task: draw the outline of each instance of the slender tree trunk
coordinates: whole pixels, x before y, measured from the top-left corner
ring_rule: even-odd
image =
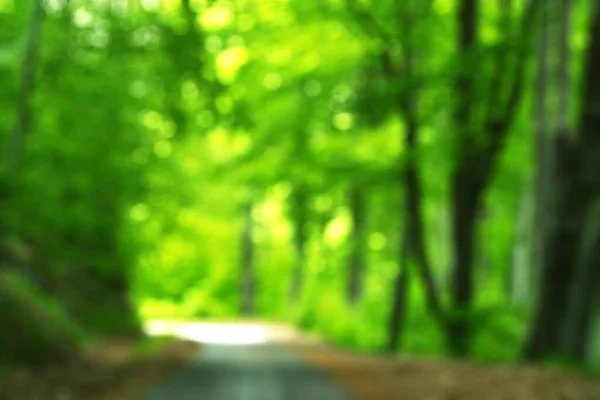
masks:
[[[13,182],[19,182],[18,176],[25,149],[26,137],[30,132],[32,113],[32,99],[34,95],[36,80],[36,74],[38,70],[38,61],[42,36],[43,24],[45,17],[45,12],[42,0],[34,0],[32,5],[26,45],[21,67],[20,84],[17,101],[15,121],[5,149],[5,164],[0,169],[0,208],[5,209],[13,193]],[[5,221],[0,220],[0,242],[5,240],[4,235],[10,230]],[[4,262],[9,256],[2,247],[0,251],[0,264]],[[4,266],[0,265],[0,270]]]
[[[25,146],[25,138],[29,134],[31,123],[31,103],[35,88],[36,80],[36,75],[42,37],[42,30],[45,17],[45,13],[42,0],[34,0],[32,6],[28,35],[21,70],[21,79],[19,93],[17,103],[17,114],[6,156],[7,169],[13,173],[18,167],[22,160]]]
[[[547,223],[548,215],[546,211],[548,207],[549,181],[551,168],[550,161],[551,147],[549,147],[550,141],[548,137],[547,110],[547,92],[548,24],[548,4],[543,4],[541,14],[542,14],[538,54],[538,62],[536,96],[536,148],[535,157],[536,161],[535,202],[535,234],[533,242],[532,262],[534,275],[533,283],[538,282],[542,276],[543,256],[543,246],[546,240]],[[536,284],[532,291],[537,294],[538,288]]]
[[[409,265],[409,251],[408,244],[409,240],[407,226],[403,231],[402,242],[399,251],[399,257],[400,263],[398,273],[395,280],[391,309],[387,333],[387,339],[386,350],[390,353],[397,352],[400,346],[407,316],[408,304],[410,297],[408,292],[410,276]]]
[[[418,140],[419,118],[418,114],[419,88],[413,87],[404,92],[397,95],[398,108],[404,120],[406,128],[404,137],[406,153],[399,166],[401,173],[400,184],[404,188],[405,200],[403,205],[405,217],[401,249],[399,256],[400,268],[394,288],[394,296],[392,302],[392,313],[390,317],[388,341],[388,351],[393,351],[398,348],[404,325],[408,279],[410,264],[414,261],[425,290],[425,298],[429,311],[440,322],[442,311],[437,287],[432,271],[427,249],[423,219],[423,193],[418,153]],[[395,71],[388,53],[382,60],[383,67],[389,78],[393,78],[401,74],[406,81],[413,83],[415,72],[415,65],[418,61],[418,57],[413,40],[413,27],[417,18],[415,9],[411,9],[410,13],[406,15],[400,23],[405,43],[404,65],[401,71]]]
[[[306,240],[307,206],[307,194],[304,188],[296,188],[292,194],[292,210],[295,229],[294,236],[294,241],[296,256],[294,269],[292,277],[290,297],[293,302],[298,301],[302,293],[304,277],[304,269],[306,258],[305,250]]]
[[[254,314],[254,301],[255,291],[254,256],[253,227],[254,224],[252,214],[253,210],[253,205],[250,201],[245,207],[245,221],[242,239],[242,261],[241,288],[241,314],[247,316]]]
[[[366,235],[366,207],[365,188],[356,182],[350,184],[349,193],[350,211],[353,225],[351,245],[351,252],[349,262],[347,296],[348,300],[351,305],[355,305],[360,301],[363,290],[364,268],[365,270],[364,254]]]
[[[408,287],[410,275],[410,263],[414,260],[419,269],[418,270],[425,287],[426,301],[433,315],[438,316],[440,307],[434,280],[431,272],[426,250],[422,218],[422,193],[420,174],[417,156],[417,136],[418,132],[417,99],[415,90],[399,96],[399,106],[405,120],[406,126],[405,136],[406,152],[404,164],[400,166],[402,172],[400,182],[404,189],[405,196],[404,207],[404,226],[401,241],[399,256],[399,270],[395,281],[392,302],[391,314],[389,319],[387,349],[391,353],[397,351],[400,345],[405,323],[409,298]],[[413,60],[411,53],[407,52],[405,62],[407,78],[411,77]]]
[[[437,260],[440,265],[445,265],[442,273],[440,277],[439,293],[449,293],[451,288],[451,281],[452,269],[447,267],[448,263],[451,267],[451,262],[447,262],[451,259],[452,252],[451,233],[450,229],[451,223],[451,214],[449,211],[449,202],[444,203],[439,208],[437,212],[436,225],[437,229],[435,230],[436,240],[436,249],[440,249],[438,253],[436,250],[437,256]]]
[[[531,231],[530,227],[532,210],[532,202],[531,185],[527,183],[521,196],[516,230],[514,239],[512,264],[510,270],[508,286],[508,296],[513,304],[522,305],[526,305],[530,303],[531,293],[532,269],[530,266],[530,254],[529,254]]]
[[[463,0],[460,4],[458,15],[459,35],[458,47],[462,57],[462,66],[475,66],[473,70],[462,71],[456,81],[457,107],[454,114],[454,122],[459,131],[456,149],[456,162],[452,176],[451,186],[453,205],[453,242],[454,252],[452,300],[454,311],[447,326],[448,343],[450,352],[456,356],[465,356],[469,353],[474,327],[470,320],[474,290],[474,264],[473,254],[478,212],[481,208],[483,195],[493,176],[498,157],[517,114],[522,97],[527,59],[530,48],[530,38],[533,34],[540,0],[531,0],[523,15],[520,26],[519,40],[514,56],[517,61],[510,69],[509,56],[510,38],[501,51],[497,53],[496,70],[490,81],[491,87],[506,90],[507,96],[501,96],[496,92],[491,93],[482,119],[474,106],[478,103],[475,88],[475,77],[479,74],[477,50],[478,0]],[[478,138],[474,134],[475,129],[482,129]]]
[[[477,159],[472,138],[473,122],[474,84],[473,80],[474,70],[468,73],[462,72],[456,82],[456,89],[458,97],[458,107],[454,116],[456,125],[460,130],[458,142],[462,144],[458,150],[465,153],[459,157],[451,182],[452,190],[453,217],[452,222],[454,256],[453,261],[452,289],[451,293],[452,303],[455,312],[447,328],[449,350],[453,355],[460,356],[467,354],[470,346],[472,331],[467,315],[471,308],[473,295],[473,252],[474,236],[477,212],[480,204],[481,189],[475,179],[473,170],[474,166],[470,161]],[[473,58],[477,40],[478,0],[462,0],[458,14],[459,34],[459,41],[458,46],[462,56],[463,65],[475,65]]]
[[[453,221],[453,238],[454,256],[453,260],[454,266],[452,278],[452,288],[451,295],[454,314],[448,324],[448,343],[450,352],[456,356],[463,356],[469,353],[473,332],[469,315],[472,305],[474,290],[474,281],[473,260],[476,224],[477,220],[477,206],[480,201],[480,191],[474,188],[469,176],[464,174],[454,176],[452,197],[454,206]]]
[[[570,68],[571,50],[569,44],[571,32],[571,0],[561,0],[560,42],[559,72],[560,78],[560,85],[558,131],[560,135],[569,133],[569,111],[570,87],[571,77]]]
[[[406,124],[406,131],[405,140],[407,144],[407,153],[406,158],[401,160],[399,168],[402,173],[401,184],[404,188],[406,200],[404,206],[407,229],[411,232],[402,235],[407,236],[406,251],[401,253],[399,260],[401,265],[406,264],[405,257],[409,260],[414,259],[425,288],[427,304],[431,312],[441,319],[441,307],[438,294],[430,264],[427,251],[422,220],[422,196],[420,172],[416,153],[418,128],[418,88],[410,88],[407,93],[397,94],[398,109]],[[389,51],[384,51],[381,55],[380,61],[385,76],[392,82],[401,79],[413,86],[416,81],[413,72],[413,65],[417,59],[416,48],[413,42],[413,26],[420,17],[429,13],[433,2],[428,1],[407,2],[409,11],[405,9],[399,13],[400,18],[399,25],[401,33],[397,39],[403,44],[405,55],[402,61],[404,65],[400,67],[395,64]],[[367,33],[371,34],[373,27],[377,26],[369,12],[362,8],[356,0],[347,0],[346,4],[359,23],[364,26]],[[401,269],[400,274],[397,278],[392,310],[399,309],[403,301],[399,296],[404,296],[403,291],[398,289],[407,277],[408,272]],[[395,316],[393,310],[390,318],[389,327],[396,325],[401,329],[403,323],[393,320],[397,318],[402,321],[402,316]],[[392,333],[390,337],[397,339],[402,335]],[[398,346],[390,338],[388,345]],[[379,39],[391,39],[388,37],[379,37]]]
[[[426,246],[423,218],[423,206],[422,183],[417,156],[418,145],[417,140],[418,129],[417,112],[417,99],[416,94],[413,90],[406,98],[402,106],[406,123],[406,134],[405,138],[407,155],[405,161],[403,182],[406,194],[405,208],[408,230],[408,251],[410,258],[414,259],[424,286],[427,306],[434,317],[441,317],[441,304],[436,283],[431,267]]]

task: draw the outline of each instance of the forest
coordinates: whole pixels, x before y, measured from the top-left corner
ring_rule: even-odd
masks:
[[[268,320],[288,323],[344,348],[369,353],[569,366],[598,372],[600,365],[600,6],[593,0],[0,0],[0,365],[38,363],[72,357],[93,337],[138,333],[149,320]]]

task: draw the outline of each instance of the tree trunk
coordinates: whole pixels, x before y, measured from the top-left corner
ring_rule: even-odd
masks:
[[[400,248],[399,255],[400,263],[398,273],[395,280],[391,309],[387,334],[387,340],[386,349],[390,354],[398,351],[400,345],[405,325],[405,321],[407,316],[408,304],[410,297],[408,292],[410,275],[409,268],[408,230],[405,227]]]
[[[248,203],[245,207],[245,220],[242,239],[242,261],[241,288],[241,314],[248,317],[254,313],[255,278],[254,273],[254,253],[253,230],[253,218],[252,214],[253,208],[253,203]]]
[[[290,296],[293,302],[297,302],[300,298],[302,293],[304,278],[304,268],[306,259],[305,248],[307,237],[306,233],[307,215],[307,205],[308,197],[305,189],[301,188],[296,188],[292,193],[292,212],[295,229],[294,236],[294,241],[296,256],[294,269],[292,277]]]
[[[472,328],[469,315],[472,305],[474,289],[473,257],[474,251],[474,237],[477,219],[477,207],[480,202],[480,191],[474,186],[467,172],[455,175],[453,182],[453,192],[452,197],[454,210],[452,223],[453,229],[453,243],[454,251],[451,299],[452,297],[453,314],[448,324],[448,343],[451,354],[458,356],[463,356],[469,353],[472,337]]]
[[[350,304],[355,305],[360,301],[363,290],[364,268],[364,253],[366,237],[366,203],[365,188],[356,182],[350,184],[349,193],[349,204],[353,227],[352,231],[351,250],[349,261],[347,297]]]
[[[461,54],[462,65],[476,67],[467,71],[462,71],[456,81],[457,108],[454,113],[454,123],[459,132],[456,143],[456,164],[452,175],[453,225],[453,240],[454,254],[452,300],[455,311],[447,327],[449,351],[456,356],[464,356],[468,354],[472,337],[473,326],[468,317],[471,311],[474,291],[473,256],[477,214],[482,205],[482,197],[492,178],[499,155],[517,114],[522,97],[527,59],[532,31],[537,23],[536,18],[540,0],[531,0],[522,17],[518,43],[514,56],[517,61],[511,69],[508,62],[510,45],[509,34],[503,47],[497,54],[496,70],[489,83],[499,91],[506,90],[508,95],[503,97],[496,92],[491,92],[482,120],[475,108],[478,102],[475,85],[475,77],[479,74],[476,50],[479,0],[462,0],[458,14],[459,38],[458,47]],[[474,133],[477,129],[483,130],[477,138]]]
[[[31,120],[31,102],[35,88],[37,67],[42,37],[42,31],[45,14],[44,8],[42,0],[34,0],[32,6],[28,35],[21,71],[21,79],[19,93],[17,103],[17,114],[6,156],[7,169],[13,173],[22,161],[25,143],[25,139],[30,130]]]
[[[535,294],[539,289],[535,283],[539,281],[542,275],[543,257],[543,248],[546,238],[548,212],[544,212],[548,209],[549,180],[551,147],[549,147],[550,141],[548,137],[547,110],[547,92],[548,24],[548,5],[544,4],[541,11],[542,15],[538,54],[537,84],[536,91],[536,145],[535,158],[536,162],[535,195],[535,205],[534,224],[536,233],[533,239],[532,263],[534,279],[532,281],[532,289]]]
[[[466,153],[460,154],[451,182],[453,214],[452,224],[454,253],[451,297],[455,312],[448,324],[447,331],[449,350],[453,355],[460,356],[467,354],[470,346],[471,338],[471,328],[465,314],[470,311],[473,294],[473,245],[477,211],[480,203],[480,190],[471,171],[476,167],[471,161],[476,159],[472,136],[473,124],[474,84],[473,79],[474,71],[462,71],[456,82],[456,90],[458,97],[458,105],[454,117],[455,123],[460,132],[456,141],[462,145],[456,147]],[[473,59],[477,41],[478,0],[462,0],[458,14],[459,33],[458,38],[458,46],[464,65],[475,65]]]
[[[566,319],[562,350],[569,359],[579,364],[584,364],[587,360],[588,348],[590,344],[593,318],[595,314],[600,286],[600,202],[595,211],[588,218],[587,226],[584,232],[574,283],[571,288],[569,300],[569,307]]]
[[[571,75],[570,70],[571,49],[569,45],[571,24],[571,15],[572,13],[570,0],[561,0],[560,46],[559,51],[560,54],[559,61],[560,90],[558,114],[558,132],[565,134],[569,131],[569,107]]]
[[[423,202],[421,174],[418,156],[418,143],[419,117],[418,108],[420,88],[412,85],[415,78],[415,66],[419,61],[419,55],[414,40],[414,26],[418,18],[419,10],[413,6],[410,12],[405,11],[404,18],[400,21],[401,31],[401,40],[404,44],[403,68],[395,67],[388,52],[384,53],[382,59],[382,66],[388,78],[392,80],[400,78],[412,84],[405,92],[396,95],[399,114],[403,117],[405,124],[405,155],[400,161],[399,169],[401,173],[399,181],[404,190],[405,198],[403,206],[405,219],[399,256],[400,269],[394,287],[394,296],[392,302],[392,313],[389,321],[387,350],[393,352],[399,347],[406,313],[408,284],[410,275],[409,266],[414,262],[425,290],[425,299],[429,312],[440,322],[442,313],[438,291],[433,274],[427,249],[423,219]],[[429,8],[430,4],[425,6],[425,11]]]
[[[563,337],[585,336],[587,331],[585,320],[589,318],[593,310],[584,305],[576,303],[584,301],[586,296],[590,296],[594,286],[594,277],[585,274],[596,274],[598,269],[596,262],[597,257],[585,257],[585,245],[586,235],[584,231],[592,212],[595,203],[600,200],[600,162],[597,155],[600,154],[600,136],[597,131],[600,123],[600,8],[596,6],[590,33],[591,43],[589,48],[584,78],[584,89],[578,138],[574,140],[563,134],[556,138],[556,178],[554,182],[558,192],[553,203],[552,211],[555,216],[555,223],[550,226],[546,243],[544,273],[539,302],[530,333],[523,350],[524,357],[529,360],[539,360],[551,355],[577,355],[581,353],[580,345],[569,344],[569,352],[565,354],[564,349]],[[571,333],[565,335],[563,327],[567,321],[567,314],[579,306],[587,308],[581,309],[573,316],[568,316],[571,320]],[[591,240],[591,249],[586,250],[591,254],[598,254],[597,240]],[[575,282],[583,283],[586,277],[591,281],[582,286],[570,286]],[[584,292],[574,296],[569,296],[571,289],[573,293],[580,290]]]
[[[38,62],[45,12],[42,0],[33,0],[26,45],[21,67],[20,85],[18,94],[15,120],[11,134],[7,139],[7,145],[5,151],[5,165],[0,168],[0,209],[6,209],[13,193],[13,184],[18,181],[19,168],[23,158],[26,137],[30,132],[30,128],[32,116],[32,98],[34,94]],[[10,229],[4,220],[0,220],[0,241],[4,241],[6,235]],[[7,256],[0,248],[0,263],[5,262]]]
[[[573,264],[576,257],[576,248],[580,239],[580,230],[585,218],[585,203],[588,201],[578,197],[579,188],[569,180],[575,172],[574,161],[574,150],[564,137],[556,139],[556,167],[554,184],[560,192],[564,190],[564,194],[555,198],[549,210],[550,214],[555,217],[555,222],[548,227],[547,235],[543,253],[544,267],[537,311],[533,321],[532,329],[524,350],[524,357],[529,360],[538,360],[543,357],[557,352],[559,347],[561,334],[559,327],[563,326],[567,305],[568,290],[573,276]],[[569,200],[568,195],[577,197]],[[575,204],[578,200],[582,200],[580,204]]]
[[[582,154],[578,156],[582,161],[575,180],[580,182],[584,197],[589,197],[588,211],[581,226],[581,239],[577,250],[577,257],[574,261],[576,270],[573,285],[570,290],[569,302],[562,348],[564,355],[573,361],[581,364],[586,361],[587,348],[591,340],[592,319],[595,314],[600,286],[600,163],[597,157],[600,150],[599,128],[600,114],[598,107],[600,103],[600,85],[598,81],[600,77],[600,54],[600,7],[596,6],[596,13],[592,25],[590,36],[592,40],[588,53],[586,76],[587,85],[585,90],[581,123],[579,148]],[[568,10],[569,2],[564,0],[563,4]],[[562,79],[567,80],[569,74],[564,74]],[[565,18],[565,26],[569,20]]]
[[[408,251],[409,257],[414,259],[425,289],[425,299],[429,310],[435,318],[441,318],[441,304],[437,288],[431,267],[426,246],[423,219],[423,206],[422,185],[417,155],[417,138],[418,130],[416,93],[413,91],[407,95],[403,107],[406,124],[406,134],[405,138],[407,155],[405,161],[403,182],[406,194],[405,208],[407,229]]]
[[[532,201],[531,185],[527,183],[521,196],[516,231],[514,236],[513,253],[513,257],[507,284],[508,288],[508,297],[513,304],[524,306],[530,304],[531,294],[531,285],[533,269],[530,266],[530,254],[529,250],[530,246],[531,229],[530,225],[531,221]]]

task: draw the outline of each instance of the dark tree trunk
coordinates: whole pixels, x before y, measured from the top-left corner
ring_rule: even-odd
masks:
[[[405,218],[401,248],[399,255],[400,267],[394,288],[394,293],[392,301],[392,310],[389,324],[387,350],[391,352],[397,350],[403,330],[407,304],[407,295],[410,263],[414,261],[418,269],[419,274],[424,286],[427,305],[431,314],[440,322],[442,317],[442,309],[437,288],[430,264],[426,247],[422,211],[422,188],[416,152],[417,123],[414,113],[406,113],[407,129],[406,133],[407,155],[401,181],[404,187],[405,195]],[[403,108],[407,111],[412,108]]]
[[[555,221],[548,229],[543,255],[544,267],[537,311],[533,321],[532,329],[525,345],[524,352],[524,357],[529,360],[539,360],[545,356],[558,353],[561,341],[561,330],[567,310],[568,293],[574,274],[574,267],[577,257],[577,250],[581,237],[581,228],[585,221],[587,204],[590,198],[583,198],[579,185],[569,179],[575,176],[576,168],[575,150],[565,137],[561,135],[556,142],[557,155],[556,159],[555,186],[564,193],[556,198],[550,209]]]
[[[529,360],[539,360],[551,355],[576,356],[582,352],[581,345],[568,344],[569,351],[565,355],[564,348],[565,327],[568,321],[567,317],[571,318],[572,338],[587,336],[588,325],[585,321],[590,318],[593,311],[589,305],[577,304],[593,293],[598,267],[596,263],[599,250],[597,240],[592,240],[592,248],[583,252],[586,235],[584,231],[593,210],[594,205],[600,198],[600,135],[598,131],[600,124],[600,41],[600,7],[595,7],[595,12],[590,32],[591,42],[589,49],[584,78],[584,91],[578,137],[574,141],[565,135],[559,135],[555,145],[556,175],[555,184],[557,192],[552,205],[553,223],[549,228],[545,249],[543,278],[538,305],[530,333],[523,350],[524,357]],[[575,307],[585,307],[574,315],[566,316]],[[583,292],[575,296],[569,295],[581,290]],[[596,257],[586,257],[586,252]]]
[[[568,359],[579,364],[584,364],[587,360],[588,348],[591,342],[591,334],[593,327],[593,318],[596,312],[600,288],[600,218],[597,211],[588,221],[588,228],[584,235],[574,283],[571,289],[569,300],[569,307],[566,319],[562,350]]]
[[[349,188],[349,203],[351,216],[353,225],[349,263],[347,289],[347,299],[351,305],[355,305],[360,301],[363,290],[363,280],[365,265],[364,256],[366,229],[366,201],[365,188],[357,182],[352,182]]]
[[[454,255],[453,260],[452,289],[451,295],[453,306],[456,311],[449,322],[447,328],[449,350],[453,355],[460,356],[465,355],[469,350],[471,338],[471,332],[470,325],[464,314],[470,310],[473,294],[473,251],[475,224],[479,203],[480,191],[472,171],[478,167],[471,162],[476,159],[472,136],[473,124],[474,84],[473,79],[474,71],[462,71],[456,82],[456,90],[458,97],[458,105],[454,117],[456,125],[460,129],[457,150],[465,153],[458,155],[459,159],[451,182],[453,213],[452,223]],[[463,0],[460,4],[458,15],[459,32],[458,37],[458,48],[462,55],[463,65],[475,65],[473,59],[477,41],[478,0]]]
[[[387,334],[387,343],[386,350],[390,353],[397,352],[402,341],[402,334],[404,330],[408,307],[409,294],[408,292],[410,275],[408,263],[409,254],[407,229],[404,229],[404,234],[402,238],[402,243],[400,250],[399,258],[400,262],[398,274],[395,279],[391,310]]]
[[[452,223],[453,231],[453,244],[454,250],[451,299],[452,297],[453,314],[448,322],[448,343],[451,354],[461,356],[468,354],[472,337],[472,328],[469,318],[469,314],[472,304],[474,289],[474,277],[473,268],[474,240],[477,218],[477,208],[480,201],[480,190],[475,188],[467,172],[463,172],[454,176],[452,197],[454,210]]]
[[[436,317],[441,317],[441,306],[437,288],[429,260],[425,239],[422,204],[422,184],[417,156],[418,145],[417,140],[418,129],[417,112],[417,97],[415,92],[406,95],[401,104],[406,123],[406,133],[405,138],[407,155],[405,161],[403,183],[406,194],[405,208],[407,229],[407,250],[410,258],[414,259],[424,286],[427,305],[430,312]],[[407,61],[408,66],[413,63]]]
[[[588,52],[582,113],[580,123],[579,155],[581,164],[576,181],[581,182],[580,197],[589,197],[588,211],[585,217],[586,222],[581,225],[582,233],[578,253],[576,279],[575,284],[571,289],[571,301],[567,324],[568,329],[565,339],[566,356],[577,362],[584,362],[586,358],[587,348],[591,340],[592,319],[596,312],[598,304],[600,288],[600,156],[600,88],[600,6],[596,5],[595,12],[590,32],[591,42]],[[570,198],[576,203],[578,198]],[[577,203],[572,206],[577,208]]]
[[[292,194],[292,210],[295,229],[294,236],[294,242],[296,254],[295,264],[292,278],[290,296],[293,302],[298,301],[302,293],[304,278],[304,269],[306,257],[305,250],[307,237],[306,233],[307,215],[308,210],[307,205],[308,198],[306,190],[302,188],[296,188]]]
[[[96,330],[102,333],[103,330],[108,329],[108,333],[112,334],[135,335],[142,335],[142,331],[139,319],[137,317],[130,298],[131,289],[130,278],[127,274],[120,274],[110,277],[95,277],[99,290],[97,297],[90,301],[83,311],[85,315],[78,314],[83,327],[92,331]],[[104,315],[108,316],[118,322],[118,325],[107,326],[103,326],[96,321],[91,315]],[[71,300],[72,306],[76,308],[82,296],[88,295],[82,288],[78,287],[77,294]],[[72,315],[76,315],[74,311]]]
[[[245,206],[245,220],[242,239],[242,254],[241,293],[241,311],[242,315],[247,316],[252,315],[254,311],[255,279],[254,272],[254,253],[253,230],[253,220],[252,213],[254,204],[250,203]]]
[[[600,254],[600,216],[593,206],[587,217],[587,223],[582,227],[583,231],[579,248],[579,257],[576,261],[576,268],[573,285],[570,289],[569,304],[563,337],[562,350],[566,357],[580,364],[585,363],[588,346],[590,342],[590,331],[592,327],[592,317],[595,313],[596,297],[596,292],[600,285],[600,268],[598,254]],[[559,131],[568,132],[568,103],[571,74],[569,70],[570,50],[569,44],[571,7],[571,0],[562,0],[560,40],[560,70],[561,92],[559,108]]]
[[[405,157],[400,160],[400,186],[404,189],[405,199],[403,206],[405,219],[399,256],[400,269],[394,287],[394,293],[392,301],[392,311],[389,322],[387,350],[393,352],[399,347],[405,320],[410,265],[414,261],[425,289],[425,296],[428,309],[435,318],[440,320],[442,312],[438,292],[428,256],[423,219],[422,200],[422,185],[418,153],[418,142],[419,116],[418,112],[419,94],[419,87],[412,87],[404,92],[397,95],[397,102],[399,113],[403,118],[406,126],[404,139],[406,151]],[[418,52],[413,41],[413,26],[418,19],[416,9],[412,9],[401,22],[402,35],[405,46],[405,55],[403,61],[403,67],[399,72],[395,69],[389,53],[385,53],[382,59],[382,64],[384,71],[390,79],[396,79],[400,76],[408,82],[412,82],[415,74],[415,66],[419,61]]]
[[[600,200],[600,157],[597,157],[600,153],[600,6],[596,5],[595,12],[590,32],[591,42],[587,54],[582,109],[579,124],[579,158],[581,162],[578,179],[594,201]]]
[[[423,227],[422,205],[421,184],[418,170],[415,168],[407,171],[407,190],[412,193],[408,197],[408,207],[409,213],[407,217],[412,220],[410,224],[410,236],[412,251],[425,291],[425,298],[429,312],[436,318],[442,318],[442,307],[434,275],[431,267],[425,242],[425,235]]]
[[[547,81],[548,35],[548,4],[544,4],[541,13],[542,14],[538,54],[536,98],[536,146],[535,155],[536,165],[535,170],[536,174],[535,181],[535,205],[534,224],[536,233],[533,238],[532,266],[533,272],[532,289],[535,294],[539,288],[536,283],[542,277],[543,253],[543,245],[546,239],[547,226],[546,222],[547,216],[545,211],[548,207],[549,181],[551,147],[549,147],[549,133],[547,121]]]
[[[491,92],[482,120],[476,119],[476,109],[477,99],[474,80],[478,73],[479,60],[476,53],[479,0],[462,0],[458,14],[459,36],[458,47],[462,57],[462,65],[475,67],[471,70],[462,71],[456,81],[457,107],[454,114],[454,122],[459,131],[456,149],[456,164],[452,177],[453,223],[453,240],[454,254],[452,300],[454,311],[447,326],[449,350],[453,355],[461,357],[469,353],[474,327],[469,317],[472,306],[474,287],[473,261],[474,241],[476,231],[477,215],[482,206],[482,197],[492,178],[497,160],[519,108],[522,96],[526,62],[536,21],[540,0],[530,1],[521,20],[519,38],[514,56],[517,61],[511,69],[508,61],[510,45],[509,38],[497,55],[495,71],[489,82],[492,87],[500,91],[506,90],[506,96],[499,95],[497,91]],[[478,129],[483,130],[477,138],[473,132]]]

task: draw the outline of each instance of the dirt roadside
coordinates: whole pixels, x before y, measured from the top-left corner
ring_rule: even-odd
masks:
[[[301,342],[291,344],[308,362],[325,372],[358,400],[600,400],[600,379],[587,377],[578,374],[535,367],[524,367],[480,365],[475,363],[432,360],[405,360],[355,354],[339,350],[323,344]]]
[[[102,340],[92,347],[85,357],[69,365],[55,365],[36,370],[24,369],[13,371],[0,380],[0,400],[138,400],[140,396],[154,384],[174,371],[196,354],[199,349],[198,343],[182,340],[174,340],[154,353],[132,359],[131,355],[140,341],[136,340],[119,338]]]

